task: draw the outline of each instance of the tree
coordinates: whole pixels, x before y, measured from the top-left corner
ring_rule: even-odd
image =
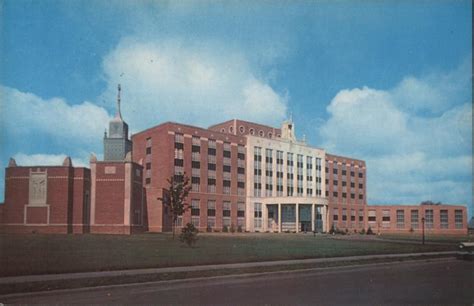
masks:
[[[179,238],[181,242],[185,242],[189,247],[192,247],[196,242],[198,238],[197,237],[198,231],[192,223],[187,223],[185,227],[183,229],[182,227],[182,232]]]
[[[169,184],[169,189],[163,191],[163,197],[158,199],[168,208],[172,217],[172,224],[173,240],[175,236],[175,229],[178,217],[178,216],[182,215],[190,208],[187,202],[186,204],[186,199],[191,189],[191,185],[189,183],[189,177],[182,175],[178,175],[176,176],[172,176],[167,180]]]

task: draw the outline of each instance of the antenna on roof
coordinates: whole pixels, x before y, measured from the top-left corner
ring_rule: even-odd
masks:
[[[117,104],[116,117],[117,117],[121,119],[122,119],[120,106],[121,102],[121,95],[120,97],[121,91],[121,86],[122,85],[118,84],[118,89],[117,100]]]

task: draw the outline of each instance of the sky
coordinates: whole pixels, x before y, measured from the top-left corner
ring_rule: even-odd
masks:
[[[204,127],[235,118],[276,126],[291,115],[299,138],[305,137],[311,145],[324,148],[330,153],[366,160],[368,204],[416,204],[426,200],[467,205],[472,217],[472,5],[470,1],[372,1],[172,1],[80,0],[66,1],[0,0],[0,202],[4,195],[4,168],[13,156],[19,165],[60,164],[66,155],[71,156],[75,166],[87,166],[91,151],[101,158],[103,151],[102,136],[115,109],[117,83],[122,85],[122,113],[133,133],[166,121],[175,121]]]

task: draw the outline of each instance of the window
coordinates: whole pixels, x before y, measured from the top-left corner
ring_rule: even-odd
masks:
[[[448,227],[448,210],[440,210],[440,227],[444,229],[447,229]]]
[[[333,209],[333,220],[336,221],[338,220],[338,209],[334,208],[336,209]]]
[[[335,168],[333,170],[333,174],[337,175],[338,174],[338,170],[336,165]]]
[[[397,210],[396,213],[397,228],[399,229],[403,229],[405,226],[405,221],[404,210]]]
[[[252,128],[250,128],[249,131],[250,135],[254,135],[255,133],[254,129]]]
[[[230,217],[231,215],[231,202],[226,201],[224,202],[223,203],[223,215],[224,219],[226,217]]]
[[[151,184],[151,178],[146,178],[145,181],[146,186],[147,185]]]
[[[411,222],[411,228],[414,229],[414,230],[419,228],[419,214],[418,210],[411,210],[411,218],[410,216]]]
[[[462,229],[463,227],[463,211],[461,210],[455,210],[455,225],[456,229]]]
[[[333,197],[338,197],[338,192],[333,192]]]
[[[215,171],[216,169],[216,164],[213,164],[209,163],[208,166],[208,170]]]
[[[347,221],[347,211],[344,207],[342,210],[342,221]]]
[[[264,135],[264,131],[260,130],[259,132],[259,136],[262,137],[264,137],[265,133]]]
[[[214,148],[208,148],[208,155],[215,156],[216,156],[216,149]]]
[[[245,203],[239,202],[237,205],[237,217],[240,218],[244,218],[245,216]]]
[[[254,203],[254,226],[256,229],[260,229],[262,226],[262,204],[260,203]]]
[[[212,202],[210,199],[207,204],[207,216],[210,217],[215,217],[216,215],[216,203],[213,199]]]
[[[193,199],[191,202],[191,216],[200,216],[200,201],[196,199]]]
[[[337,186],[338,185],[338,181],[336,180],[334,180],[333,183],[334,186]]]
[[[359,199],[362,200],[363,200],[364,197],[363,194],[359,194]]]
[[[355,221],[355,210],[353,209],[351,209],[351,221]]]
[[[361,172],[359,172],[358,176],[359,178],[363,178],[363,173]]]
[[[364,220],[364,211],[363,209],[359,209],[359,222],[363,222]]]
[[[151,154],[152,147],[151,149],[151,147],[147,147],[146,150],[146,154]]]
[[[432,229],[433,227],[433,221],[434,217],[433,210],[431,209],[427,209],[425,212],[425,224],[427,229]]]
[[[374,210],[369,210],[368,213],[368,222],[371,223],[375,223],[376,221],[376,211]]]
[[[200,167],[200,162],[196,161],[192,161],[192,168],[199,169]]]
[[[390,210],[383,210],[382,213],[382,221],[385,222],[389,222],[390,220]]]
[[[239,126],[239,131],[241,134],[245,133],[245,127],[243,126]]]
[[[359,189],[363,189],[363,184],[361,183],[359,183]]]

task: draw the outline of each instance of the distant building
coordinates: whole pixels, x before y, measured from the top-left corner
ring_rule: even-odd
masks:
[[[68,157],[62,166],[42,166],[20,167],[12,159],[5,173],[5,203],[0,209],[0,232],[106,233],[127,234],[144,231],[159,232],[171,230],[171,214],[159,199],[168,187],[167,179],[172,176],[179,181],[185,175],[190,177],[192,188],[188,198],[190,209],[178,219],[178,227],[191,222],[201,230],[221,231],[231,229],[254,232],[296,232],[305,231],[328,232],[331,228],[357,232],[370,227],[375,232],[389,232],[406,233],[419,231],[424,217],[427,232],[441,234],[467,233],[467,214],[465,206],[434,205],[412,206],[367,206],[366,164],[363,160],[329,154],[323,149],[313,147],[295,137],[295,123],[291,120],[285,121],[280,128],[234,119],[205,128],[170,122],[160,124],[128,137],[128,127],[120,112],[120,90],[119,86],[116,116],[109,122],[109,133],[104,135],[104,162],[91,155],[90,168],[74,168]]]

